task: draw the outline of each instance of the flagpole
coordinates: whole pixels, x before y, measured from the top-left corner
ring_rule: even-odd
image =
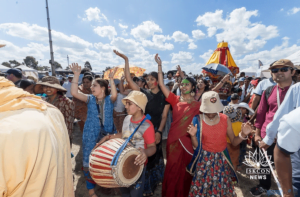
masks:
[[[46,0],[46,10],[47,14],[48,30],[49,38],[50,52],[51,60],[49,62],[51,66],[52,74],[52,76],[55,76],[54,58],[54,54],[52,44],[52,38],[51,33],[50,20],[48,6],[48,0]]]

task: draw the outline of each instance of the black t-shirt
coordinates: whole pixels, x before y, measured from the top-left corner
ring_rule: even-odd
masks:
[[[164,108],[166,104],[170,104],[164,99],[166,99],[164,95],[161,90],[159,92],[155,94],[150,91],[151,90],[141,88],[140,90],[147,96],[148,102],[146,106],[145,114],[149,114],[151,117],[151,121],[154,126],[155,130],[159,128],[163,112]]]

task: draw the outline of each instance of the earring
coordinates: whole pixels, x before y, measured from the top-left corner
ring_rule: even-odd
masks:
[[[195,92],[192,91],[191,94],[192,98],[193,97],[195,96]]]

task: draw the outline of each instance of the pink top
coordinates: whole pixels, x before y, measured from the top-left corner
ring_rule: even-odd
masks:
[[[261,136],[263,139],[266,135],[266,128],[269,123],[273,121],[273,118],[278,108],[277,99],[277,86],[278,85],[274,86],[268,100],[265,99],[265,92],[263,92],[260,103],[258,109],[257,114],[256,121],[254,126],[259,129],[261,129]],[[288,86],[284,88],[283,89],[279,88],[279,97],[280,103],[282,103],[287,92],[290,86]]]
[[[220,120],[218,124],[212,126],[205,123],[203,119],[202,122],[202,149],[210,152],[220,152],[224,151],[227,146],[227,138],[226,140],[227,132],[227,116],[223,114],[220,113]]]

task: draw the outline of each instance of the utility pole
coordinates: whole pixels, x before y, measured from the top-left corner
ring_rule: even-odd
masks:
[[[69,65],[69,58],[67,54],[68,67]]]
[[[52,76],[55,76],[55,71],[54,60],[54,56],[52,44],[52,38],[51,33],[50,20],[49,15],[48,4],[48,0],[46,0],[46,9],[47,13],[48,29],[49,38],[50,52],[51,60],[49,62],[51,65]]]

